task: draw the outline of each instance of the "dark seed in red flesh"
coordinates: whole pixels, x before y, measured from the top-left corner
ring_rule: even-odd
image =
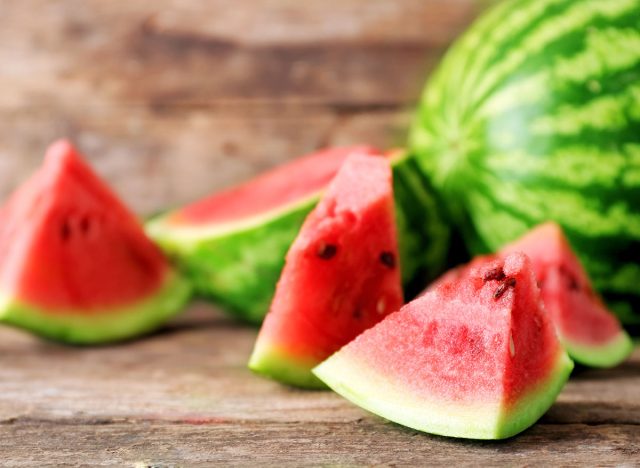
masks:
[[[390,252],[382,252],[379,258],[382,264],[391,269],[394,269],[396,266],[396,262],[394,254]]]
[[[317,253],[318,257],[324,260],[328,260],[334,257],[337,253],[337,246],[332,244],[322,244],[319,248]]]
[[[510,288],[515,287],[516,283],[516,279],[514,278],[507,278],[495,291],[493,296],[496,300],[503,296],[506,291]]]
[[[483,281],[486,282],[494,280],[500,281],[504,279],[505,278],[505,274],[502,268],[498,267],[492,269],[487,271],[483,276]]]
[[[80,228],[83,234],[87,235],[91,227],[91,222],[90,217],[86,216],[81,219]]]
[[[65,242],[69,240],[71,236],[71,227],[68,220],[65,220],[62,225],[60,233],[62,238],[63,242]]]
[[[580,286],[575,276],[569,271],[565,268],[561,266],[559,270],[562,275],[566,278],[569,284],[569,289],[572,290],[579,290]]]

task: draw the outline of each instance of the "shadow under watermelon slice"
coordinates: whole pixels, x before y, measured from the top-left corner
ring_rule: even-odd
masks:
[[[152,330],[180,311],[190,296],[190,285],[171,269],[162,253],[146,236],[138,221],[114,194],[82,160],[70,143],[60,140],[49,148],[42,168],[14,194],[0,212],[0,321],[30,330],[47,338],[75,344],[101,343],[130,338]]]

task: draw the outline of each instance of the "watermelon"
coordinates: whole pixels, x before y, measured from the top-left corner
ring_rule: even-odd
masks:
[[[577,362],[594,367],[612,367],[623,361],[633,351],[633,343],[616,318],[606,307],[599,295],[594,291],[588,277],[559,226],[554,223],[546,223],[536,228],[519,240],[503,248],[502,254],[521,251],[530,257],[541,291],[543,302],[554,323],[560,340],[569,354]]]
[[[306,217],[317,203],[321,193],[350,153],[379,154],[378,150],[365,146],[329,149],[308,155],[264,174],[246,183],[218,193],[186,207],[161,216],[148,223],[147,231],[181,266],[194,283],[198,293],[219,303],[237,317],[256,324],[261,323],[269,307],[288,251]],[[400,252],[404,284],[409,295],[419,292],[426,282],[438,276],[444,268],[449,240],[449,228],[442,218],[438,203],[414,159],[396,151],[390,156],[393,166],[398,230],[400,238]]]
[[[30,330],[47,338],[75,344],[101,343],[130,338],[152,330],[180,311],[190,295],[189,284],[173,271],[160,251],[145,235],[141,225],[100,179],[91,170],[68,141],[59,141],[49,148],[42,168],[14,194],[0,211],[0,321]]]
[[[403,300],[393,199],[392,174],[386,158],[354,153],[347,159],[317,206],[308,217],[289,251],[270,311],[265,320],[257,340],[249,365],[252,370],[290,385],[312,388],[324,387],[322,383],[311,373],[311,369],[362,332],[402,306]]]
[[[552,220],[561,225],[596,287],[630,329],[640,330],[640,130],[640,0],[506,0],[487,13],[451,48],[425,89],[410,135],[410,147],[438,192],[473,253],[493,252],[544,221]]]
[[[357,405],[394,422],[425,432],[455,437],[479,439],[500,439],[512,436],[531,426],[553,403],[569,377],[573,364],[556,337],[553,327],[541,304],[539,290],[528,258],[522,254],[512,254],[503,259],[487,259],[457,281],[444,283],[409,304],[357,338],[316,368],[313,372],[331,388]]]

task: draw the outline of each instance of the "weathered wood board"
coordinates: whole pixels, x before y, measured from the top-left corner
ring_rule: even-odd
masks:
[[[191,311],[158,334],[136,342],[111,347],[80,349],[50,344],[9,329],[0,329],[0,450],[3,466],[127,466],[139,462],[158,466],[235,465],[283,466],[426,465],[477,466],[502,465],[544,466],[640,465],[640,349],[628,362],[613,370],[577,370],[558,401],[540,423],[516,438],[500,442],[463,441],[422,434],[394,425],[363,411],[328,391],[303,391],[290,389],[251,374],[245,367],[257,331],[226,319],[219,312],[198,304]]]
[[[367,142],[384,146],[403,143],[410,112],[425,78],[447,46],[474,17],[482,2],[471,0],[172,0],[109,2],[97,0],[0,0],[0,198],[4,196],[37,166],[48,143],[61,136],[73,138],[101,172],[139,213],[145,214],[195,198],[248,177],[266,168],[325,145]]]

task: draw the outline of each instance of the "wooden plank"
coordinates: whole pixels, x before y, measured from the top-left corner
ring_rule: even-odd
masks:
[[[416,100],[424,78],[448,45],[471,20],[484,3],[476,0],[316,0],[301,2],[290,0],[173,0],[112,2],[95,0],[0,2],[0,135],[0,199],[4,197],[37,166],[48,143],[61,136],[71,137],[138,213],[146,214],[194,199],[321,146],[363,142],[385,146],[404,142],[408,118],[406,108]]]
[[[294,390],[253,375],[245,368],[256,334],[255,329],[233,322],[203,305],[195,305],[191,311],[161,333],[139,341],[117,346],[98,348],[71,348],[44,342],[19,332],[7,329],[0,330],[0,420],[7,422],[18,420],[60,421],[75,422],[86,420],[110,422],[124,420],[161,421],[179,423],[193,421],[214,421],[232,423],[242,421],[293,423],[311,422],[352,423],[366,416],[364,412],[331,393]],[[637,391],[640,386],[640,349],[630,360],[614,370],[579,369],[556,404],[543,420],[548,424],[613,424],[640,425],[640,408]]]
[[[414,99],[426,69],[430,69],[446,47],[475,16],[481,3],[474,0],[402,0],[394,3],[384,0],[342,0],[322,1],[264,0],[156,1],[132,0],[123,4],[97,0],[53,2],[45,0],[26,0],[19,2],[3,2],[0,18],[0,89],[11,90],[0,93],[0,106],[10,107],[68,105],[82,106],[98,102],[122,102],[161,105],[189,104],[202,105],[218,100],[274,99],[293,98],[349,104],[396,103]]]
[[[267,466],[392,464],[409,465],[494,465],[511,464],[541,466],[560,463],[567,466],[636,463],[640,454],[640,407],[637,396],[640,380],[640,350],[627,362],[613,370],[580,370],[575,374],[557,402],[539,423],[522,435],[505,442],[460,441],[422,434],[393,425],[350,404],[331,392],[293,390],[251,374],[245,367],[257,330],[231,321],[206,305],[197,305],[158,334],[135,342],[96,348],[72,348],[44,342],[16,330],[0,329],[0,448],[5,466],[59,465],[131,465],[137,462],[165,466],[194,466],[199,464],[244,465],[254,462]]]
[[[517,438],[499,442],[463,441],[421,434],[389,424],[364,419],[350,424],[328,423],[298,424],[246,422],[242,424],[210,423],[197,425],[187,424],[146,423],[80,424],[55,425],[45,422],[16,423],[0,427],[0,451],[5,455],[10,452],[11,458],[3,457],[3,467],[54,466],[159,466],[246,466],[250,465],[287,467],[292,466],[532,466],[538,467],[559,466],[637,466],[640,455],[640,425],[538,425]]]
[[[366,142],[384,147],[402,143],[409,116],[403,111],[382,111],[345,115],[323,106],[266,105],[224,105],[209,111],[195,111],[178,109],[154,110],[133,106],[126,109],[105,107],[51,111],[26,109],[5,115],[4,125],[0,127],[0,198],[4,198],[40,164],[46,146],[61,134],[73,139],[95,167],[137,212],[146,214],[196,199],[218,189],[248,178],[270,167],[323,146]]]

